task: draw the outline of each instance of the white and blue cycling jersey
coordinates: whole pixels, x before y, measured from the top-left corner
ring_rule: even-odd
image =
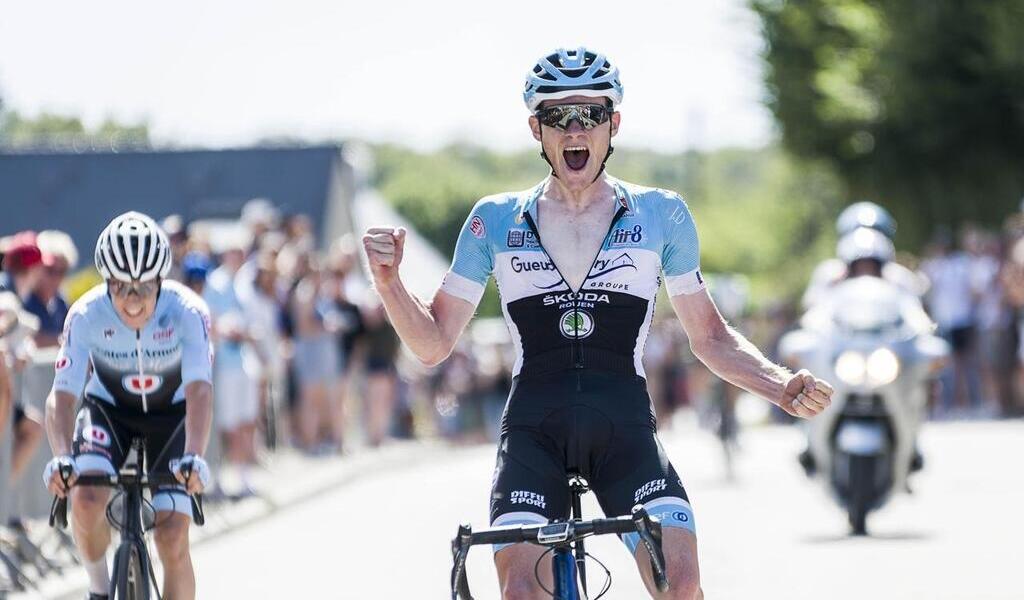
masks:
[[[65,323],[63,341],[56,363],[53,389],[79,396],[83,393],[117,407],[140,412],[161,412],[183,402],[185,386],[194,381],[211,381],[213,354],[210,338],[210,317],[205,301],[186,287],[174,281],[163,281],[154,313],[142,330],[131,329],[121,321],[107,292],[106,284],[100,284],[81,297],[70,309]]]
[[[574,368],[592,368],[644,376],[642,356],[663,275],[669,295],[697,293],[705,287],[699,267],[699,246],[695,224],[686,203],[676,192],[644,187],[611,179],[619,205],[603,243],[580,290],[571,289],[545,251],[537,227],[537,203],[544,189],[544,183],[528,190],[485,197],[476,204],[465,223],[457,243],[454,259],[441,287],[442,291],[478,305],[488,278],[493,275],[498,286],[503,312],[514,342],[517,358],[512,375],[549,373]]]

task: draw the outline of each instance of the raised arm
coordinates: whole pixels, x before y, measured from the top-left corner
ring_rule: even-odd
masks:
[[[419,360],[427,365],[437,365],[449,355],[462,332],[475,312],[475,304],[441,289],[437,291],[432,300],[428,303],[411,294],[404,286],[398,271],[402,258],[406,233],[404,228],[370,228],[364,236],[363,240],[376,290],[382,300],[391,323],[402,340]]]

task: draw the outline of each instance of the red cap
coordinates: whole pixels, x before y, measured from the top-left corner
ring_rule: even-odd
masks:
[[[42,254],[36,242],[36,233],[32,231],[22,231],[12,236],[9,240],[4,252],[4,270],[11,272],[23,271],[42,263]]]

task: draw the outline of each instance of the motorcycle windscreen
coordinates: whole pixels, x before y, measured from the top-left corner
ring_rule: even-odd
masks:
[[[836,438],[837,448],[841,451],[853,455],[863,456],[878,455],[885,451],[887,444],[884,428],[880,424],[858,421],[848,421],[841,425]]]

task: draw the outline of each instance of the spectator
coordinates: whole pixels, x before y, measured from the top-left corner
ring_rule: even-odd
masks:
[[[258,254],[255,263],[255,280],[246,293],[240,295],[247,321],[251,326],[255,350],[260,359],[261,365],[259,385],[259,399],[263,414],[268,414],[267,407],[272,405],[275,409],[285,376],[284,345],[280,326],[282,307],[278,294],[278,276],[274,251],[264,250]],[[273,414],[277,415],[278,411],[274,409]]]
[[[200,252],[190,252],[183,257],[181,267],[181,275],[183,283],[198,295],[204,296],[207,278],[212,267],[212,263],[208,256]]]
[[[23,402],[19,390],[12,386],[14,380],[11,376],[11,366],[16,371],[22,369],[26,362],[27,351],[26,345],[31,343],[31,337],[38,329],[38,319],[23,309],[20,301],[14,293],[9,291],[0,291],[0,357],[5,363],[2,368],[10,390],[8,403],[13,405],[13,443],[11,458],[10,482],[18,481],[34,454],[43,434],[41,423],[42,417],[34,407]]]
[[[367,380],[366,388],[368,440],[371,446],[380,445],[388,435],[390,420],[395,410],[397,395],[397,374],[395,366],[401,341],[388,321],[383,305],[375,301],[365,311],[365,332],[364,336]],[[463,391],[462,383],[452,387]],[[466,365],[470,364],[471,357],[466,356]]]
[[[930,315],[937,323],[938,333],[950,343],[953,353],[952,367],[943,375],[943,391],[940,412],[944,413],[954,409],[963,413],[968,407],[968,400],[974,406],[977,392],[976,372],[972,368],[972,347],[976,335],[974,306],[975,290],[972,286],[970,257],[964,252],[955,250],[949,233],[941,231],[933,239],[928,258],[922,262],[922,269],[931,282],[931,287],[927,295],[927,303]]]
[[[339,450],[342,442],[342,407],[331,402],[330,391],[338,378],[340,361],[332,327],[338,324],[327,317],[330,310],[327,299],[323,293],[323,283],[318,261],[307,253],[305,259],[300,259],[299,264],[305,263],[309,268],[294,288],[290,305],[291,319],[294,330],[294,369],[299,389],[299,402],[297,420],[300,446],[309,452],[323,452]],[[326,437],[321,434],[324,429],[329,430]]]
[[[161,227],[167,235],[171,244],[172,258],[172,264],[168,279],[184,282],[183,268],[183,264],[184,257],[189,250],[189,240],[185,227],[183,218],[179,215],[174,214],[165,218],[161,223]]]
[[[225,233],[217,237],[221,245],[220,266],[209,275],[204,294],[212,315],[216,358],[214,369],[215,421],[224,443],[226,461],[233,469],[228,469],[226,475],[237,473],[240,479],[239,490],[224,489],[228,494],[249,495],[253,491],[249,474],[250,466],[255,463],[255,435],[258,407],[258,360],[251,346],[253,338],[235,289],[235,278],[244,261],[247,242],[238,234]],[[229,487],[232,477],[221,477]]]
[[[43,231],[38,236],[38,245],[40,249],[43,267],[42,273],[25,302],[25,309],[37,317],[40,322],[39,330],[35,336],[35,345],[40,348],[56,347],[70,306],[61,290],[68,271],[76,266],[78,258],[77,250],[72,240],[66,233],[58,231]]]
[[[4,256],[3,266],[4,270],[0,275],[0,293],[8,291],[5,302],[8,308],[24,315],[24,303],[43,275],[42,254],[38,246],[36,232],[24,231],[5,239],[0,250]],[[16,481],[28,465],[43,437],[42,416],[37,409],[21,397],[20,390],[14,389],[13,438],[10,480]],[[17,335],[8,334],[6,358],[9,362],[8,366],[19,372],[24,369],[33,350],[31,336],[26,336],[25,332],[29,327],[20,327]],[[38,330],[38,319],[33,316],[19,319],[19,323],[28,324],[33,333]]]

